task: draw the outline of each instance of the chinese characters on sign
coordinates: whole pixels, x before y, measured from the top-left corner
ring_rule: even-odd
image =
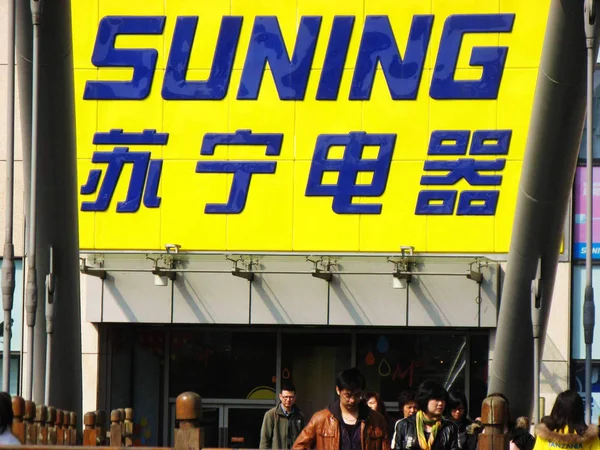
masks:
[[[163,160],[150,160],[150,152],[138,151],[130,152],[128,147],[117,146],[110,152],[95,151],[92,159],[92,163],[107,163],[107,168],[97,198],[94,202],[82,202],[81,211],[107,211],[125,164],[131,163],[133,167],[126,200],[117,204],[117,212],[134,212],[139,209],[143,193],[144,205],[149,208],[157,208],[160,204],[160,199],[157,195]],[[168,133],[158,133],[154,130],[145,130],[141,133],[126,133],[118,129],[105,133],[95,133],[93,143],[98,145],[102,144],[109,145],[166,145],[168,138]],[[81,187],[80,194],[85,195],[96,193],[102,171],[98,169],[91,169],[86,184]]]
[[[498,172],[504,170],[506,158],[479,161],[473,158],[459,158],[455,160],[431,160],[425,161],[424,170],[431,172],[447,172],[447,175],[424,175],[421,179],[421,185],[454,186],[462,179],[464,179],[472,186],[500,186],[502,181],[502,175],[484,175],[479,172]],[[494,215],[496,210],[499,198],[499,190],[463,190],[460,195],[456,215]],[[511,135],[511,130],[499,130],[495,131],[474,131],[469,152],[469,156],[492,155],[508,155]],[[433,131],[427,155],[444,156],[456,155],[461,156],[466,155],[470,136],[470,131]],[[458,190],[431,190],[420,192],[417,202],[416,214],[453,215],[458,194]]]
[[[474,216],[495,214],[499,198],[499,190],[457,190],[456,185],[463,179],[472,187],[499,187],[502,182],[502,175],[498,175],[505,167],[506,159],[478,160],[472,157],[508,154],[511,135],[511,130],[481,131],[462,131],[433,131],[427,155],[444,159],[426,160],[422,169],[429,174],[421,176],[421,185],[453,187],[445,190],[421,190],[416,201],[415,215],[453,215],[467,215]],[[362,204],[354,202],[357,197],[380,197],[385,193],[396,142],[396,134],[377,134],[362,132],[351,132],[347,134],[321,134],[317,139],[305,191],[306,197],[332,197],[332,211],[338,214],[381,214],[383,204]],[[105,133],[95,133],[94,144],[115,145],[113,151],[95,151],[91,162],[107,164],[101,184],[102,169],[92,169],[80,191],[82,195],[91,195],[99,191],[95,201],[83,201],[81,211],[107,211],[125,165],[133,165],[125,200],[117,203],[116,212],[121,213],[138,211],[142,203],[148,208],[159,208],[161,200],[158,193],[163,161],[150,159],[151,151],[137,150],[130,151],[130,146],[144,146],[167,145],[169,133],[158,133],[154,130],[145,130],[140,133],[129,133],[118,129]],[[207,203],[204,209],[205,214],[240,214],[244,210],[254,174],[275,174],[278,161],[222,161],[201,160],[196,163],[195,173],[231,173],[233,177],[227,204]],[[221,145],[265,146],[265,156],[275,157],[280,155],[284,135],[280,133],[253,133],[249,130],[239,130],[234,133],[206,133],[199,153],[204,156],[214,156],[216,147]],[[330,158],[331,147],[343,147],[342,158]],[[336,183],[325,183],[324,178],[327,173],[338,174]],[[365,157],[365,147],[377,148],[377,155],[371,158]],[[371,174],[369,183],[359,183],[359,174]],[[451,156],[465,156],[468,151],[470,158],[445,159]]]

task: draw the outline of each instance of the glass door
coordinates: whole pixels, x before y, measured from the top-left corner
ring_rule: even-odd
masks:
[[[225,425],[227,433],[227,439],[224,445],[221,445],[222,448],[237,448],[258,449],[260,442],[260,433],[264,415],[270,406],[238,405],[227,405],[224,414],[226,420]]]
[[[202,447],[207,448],[222,448],[227,440],[226,434],[225,421],[224,406],[217,404],[202,404],[202,415],[200,422],[201,434],[203,442]],[[176,427],[175,414],[175,403],[173,400],[170,405],[170,428],[169,437],[170,447],[174,447],[174,435],[172,431]]]
[[[222,439],[224,432],[223,421],[224,423],[223,414],[223,406],[208,406],[202,408],[202,416],[201,425],[203,433],[202,434],[204,442],[204,447],[213,448],[218,448],[222,446],[224,441]]]

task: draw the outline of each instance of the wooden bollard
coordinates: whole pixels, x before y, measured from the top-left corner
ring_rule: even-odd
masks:
[[[201,431],[199,425],[202,413],[202,405],[201,398],[198,394],[191,392],[186,392],[179,395],[176,400],[176,422],[178,425],[174,432],[176,450],[198,450],[204,446]]]
[[[69,433],[69,445],[77,445],[78,441],[77,436],[77,414],[74,412],[70,412]]]
[[[48,430],[48,445],[56,445],[57,436],[56,429],[56,408],[51,406],[47,408],[47,412],[46,423]]]
[[[55,429],[56,435],[56,445],[64,445],[64,432],[63,425],[64,417],[64,413],[62,410],[58,409],[57,408],[56,413]]]
[[[123,408],[118,408],[120,418],[119,423],[121,427],[121,442],[124,447],[125,435],[125,430],[124,426],[125,416],[125,409]]]
[[[63,437],[63,445],[70,445],[69,440],[70,417],[70,411],[63,410],[63,432],[62,430]]]
[[[125,408],[124,431],[123,435],[124,443],[124,447],[133,447],[133,409],[131,408]]]
[[[25,406],[25,402],[23,398],[15,395],[12,399],[13,418],[12,431],[13,435],[22,443],[20,444],[25,444],[25,426],[24,422]]]
[[[110,440],[109,447],[122,447],[122,436],[121,415],[119,410],[116,409],[111,411],[110,419],[111,423],[110,428]]]
[[[38,405],[36,409],[35,421],[36,425],[37,433],[37,443],[41,445],[48,445],[48,437],[47,414],[47,407],[44,405]]]
[[[89,412],[84,415],[83,445],[84,446],[97,446],[97,435],[95,426],[96,426],[96,412]]]
[[[493,395],[485,398],[482,404],[482,411],[481,418],[484,430],[478,437],[478,450],[508,450],[509,446],[509,439],[507,434],[505,434],[505,428],[508,421],[508,405],[505,399],[499,396]]]
[[[102,410],[98,410],[96,413],[96,430],[97,446],[105,446],[107,439],[107,417],[106,412]]]
[[[32,401],[25,401],[25,412],[24,416],[25,428],[25,443],[28,445],[37,445],[37,433],[36,426],[34,422],[35,417],[36,413],[36,404]]]

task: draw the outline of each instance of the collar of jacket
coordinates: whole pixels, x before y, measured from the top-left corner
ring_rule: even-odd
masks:
[[[291,410],[287,416],[284,414],[281,402],[280,401],[277,405],[276,410],[277,414],[284,417],[291,417],[295,415],[299,410],[298,408],[295,404],[293,405]]]
[[[341,407],[339,401],[334,403],[329,406],[329,410],[340,424],[344,423],[342,417],[341,411]],[[359,405],[359,412],[358,421],[367,421],[369,415],[370,407],[365,403],[361,402]]]
[[[535,434],[542,439],[556,443],[567,445],[582,444],[598,438],[599,430],[596,425],[589,425],[582,436],[575,433],[566,433],[549,430],[545,424],[541,423],[535,427]]]

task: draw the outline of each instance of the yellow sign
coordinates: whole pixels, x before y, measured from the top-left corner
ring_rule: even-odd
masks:
[[[163,249],[165,244],[180,244],[182,251],[397,252],[401,246],[413,246],[417,252],[507,253],[546,22],[548,1],[489,0],[330,0],[226,1],[150,0],[77,0],[72,2],[78,161],[81,249]]]

